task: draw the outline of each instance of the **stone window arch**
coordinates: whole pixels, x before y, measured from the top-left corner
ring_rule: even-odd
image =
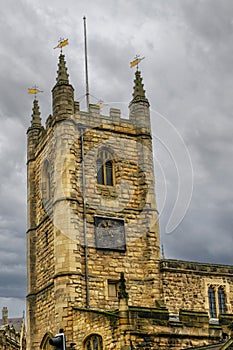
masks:
[[[96,334],[90,334],[85,340],[83,346],[84,344],[84,350],[103,350],[103,344],[102,337],[100,335]]]
[[[41,180],[42,197],[43,201],[47,201],[50,199],[51,193],[51,168],[50,163],[47,159],[43,161],[41,174],[42,182]]]
[[[49,342],[50,339],[53,338],[53,334],[49,332],[47,332],[43,337],[43,338],[40,344],[40,349],[45,350],[52,350],[53,348],[54,347],[50,345]]]
[[[97,165],[97,183],[102,185],[109,186],[114,186],[115,182],[114,165],[113,156],[113,152],[110,150],[106,148],[101,148],[98,153],[96,165]]]

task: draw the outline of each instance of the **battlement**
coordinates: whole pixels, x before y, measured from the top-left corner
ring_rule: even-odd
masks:
[[[120,109],[110,107],[109,111],[109,115],[103,115],[99,104],[89,104],[88,111],[84,111],[80,110],[80,103],[74,100],[74,88],[69,82],[69,75],[67,71],[65,58],[63,54],[60,54],[59,59],[56,83],[52,90],[52,114],[47,117],[46,124],[46,129],[45,133],[41,121],[39,107],[37,99],[34,101],[31,125],[29,129],[28,138],[32,145],[32,150],[30,158],[33,158],[34,149],[40,144],[40,141],[46,139],[49,129],[51,130],[56,124],[65,121],[69,121],[84,125],[84,127],[91,128],[96,128],[100,127],[104,128],[104,124],[111,131],[116,130],[115,126],[137,130],[137,134],[151,134],[149,103],[146,97],[143,87],[141,75],[138,70],[135,74],[135,85],[133,91],[133,98],[129,104],[129,113],[128,118],[123,118]],[[120,132],[126,132],[121,129]],[[35,129],[38,132],[35,134]]]
[[[75,101],[74,104],[74,114],[64,118],[56,118],[56,116],[50,115],[48,117],[45,124],[46,126],[46,133],[40,136],[43,138],[49,129],[53,128],[57,122],[68,121],[77,125],[81,124],[88,128],[96,128],[107,129],[110,131],[121,132],[133,134],[145,134],[150,135],[151,133],[150,118],[149,113],[142,111],[133,115],[133,116],[129,113],[129,118],[123,118],[121,114],[121,110],[116,108],[109,108],[109,114],[105,115],[101,114],[101,109],[98,105],[94,104],[89,104],[89,111],[80,110],[80,106],[79,102]]]
[[[207,275],[211,274],[211,275],[232,276],[233,270],[233,266],[229,265],[214,264],[206,263],[193,262],[178,260],[169,259],[165,259],[160,261],[160,269],[161,271],[165,271],[186,272],[184,273],[190,272],[194,273],[195,272],[199,274]]]
[[[89,104],[89,111],[87,112],[80,110],[80,106],[79,102],[75,101],[74,104],[74,109],[75,115],[80,115],[78,114],[88,117],[88,116],[91,117],[105,119],[114,121],[127,120],[129,119],[127,119],[121,118],[121,113],[120,109],[112,108],[109,109],[109,115],[107,116],[102,115],[101,112],[101,107],[97,104]]]
[[[109,115],[105,115],[101,114],[101,108],[96,104],[89,104],[89,111],[84,111],[80,110],[79,102],[74,101],[74,109],[75,113],[74,118],[80,122],[93,127],[97,127],[98,125],[106,123],[108,125],[112,124],[123,125],[127,125],[131,126],[140,127],[144,129],[151,133],[150,118],[149,111],[147,112],[144,108],[144,106],[141,106],[141,109],[132,113],[129,109],[129,117],[124,119],[121,115],[121,110],[116,108],[112,108],[110,107],[109,111]]]

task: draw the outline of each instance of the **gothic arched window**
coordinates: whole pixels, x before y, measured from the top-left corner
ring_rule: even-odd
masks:
[[[84,342],[84,349],[87,350],[103,350],[103,346],[102,337],[100,335],[96,334],[91,334],[93,335],[88,336]]]
[[[208,290],[209,307],[210,316],[211,318],[215,318],[217,317],[216,308],[216,304],[215,291],[213,287],[211,285]]]
[[[218,299],[219,313],[222,314],[226,313],[226,301],[225,292],[223,288],[221,287],[219,287],[218,290]]]
[[[216,286],[210,286],[208,289],[209,310],[209,313],[211,318],[215,318],[219,315],[223,314],[227,312],[226,303],[226,293],[224,287],[220,285],[221,286]]]
[[[51,173],[50,164],[48,160],[47,159],[43,162],[42,169],[42,189],[42,197],[44,201],[48,201],[50,199],[51,191]]]
[[[102,185],[109,186],[114,186],[114,170],[113,157],[111,152],[110,152],[106,149],[101,149],[98,154],[97,161],[97,183]]]

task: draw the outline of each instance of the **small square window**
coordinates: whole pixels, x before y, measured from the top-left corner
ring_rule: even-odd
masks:
[[[112,298],[116,298],[118,295],[118,286],[119,282],[117,281],[110,281],[109,279],[108,284],[108,297]]]

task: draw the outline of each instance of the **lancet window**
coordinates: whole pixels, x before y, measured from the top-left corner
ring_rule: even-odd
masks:
[[[215,318],[217,317],[216,310],[216,304],[215,291],[213,287],[209,287],[208,293],[209,303],[209,308],[210,316],[211,318]]]
[[[221,287],[219,287],[218,290],[218,299],[219,313],[222,314],[226,313],[226,301],[225,292],[223,288]]]
[[[43,162],[42,169],[42,176],[41,174],[42,180],[42,185],[41,183],[42,191],[42,195],[43,201],[47,201],[50,199],[51,191],[51,173],[50,164],[48,160],[47,159]]]

